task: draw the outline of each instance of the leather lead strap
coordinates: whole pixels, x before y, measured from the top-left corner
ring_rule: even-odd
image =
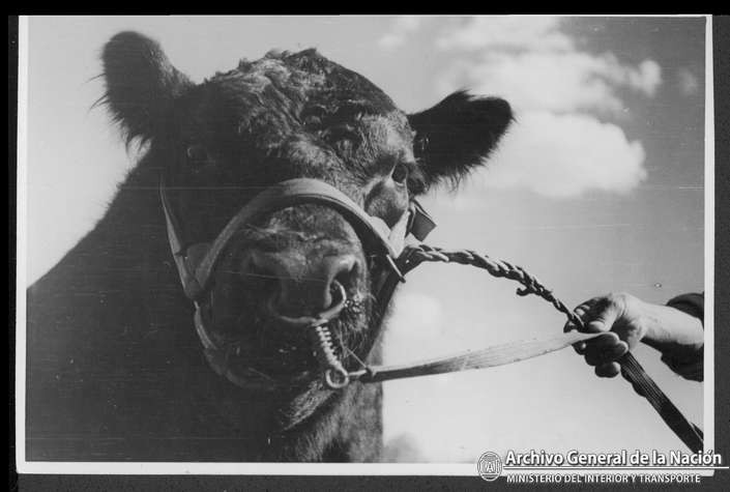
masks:
[[[696,426],[690,422],[662,391],[650,377],[630,352],[621,357],[618,361],[622,368],[622,373],[627,380],[632,383],[654,408],[663,420],[684,443],[689,449],[696,453],[704,450],[703,436]]]
[[[547,339],[522,341],[489,347],[485,349],[474,351],[469,351],[452,357],[428,360],[419,363],[395,366],[386,366],[370,367],[359,376],[359,380],[364,383],[374,383],[390,380],[486,368],[499,366],[521,361],[557,351],[579,342],[589,340],[598,336],[603,333],[583,333],[575,331]]]

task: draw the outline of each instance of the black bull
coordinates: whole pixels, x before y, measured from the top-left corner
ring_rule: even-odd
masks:
[[[156,43],[136,33],[120,33],[108,42],[102,55],[107,92],[103,100],[129,140],[148,143],[148,151],[122,184],[103,219],[56,266],[28,290],[26,450],[28,460],[169,461],[378,461],[382,448],[381,386],[352,384],[342,391],[327,390],[318,376],[310,339],[281,320],[314,315],[332,304],[339,290],[350,301],[331,328],[346,366],[363,357],[378,361],[379,316],[373,316],[373,289],[389,267],[374,258],[366,241],[336,209],[320,204],[301,204],[277,210],[237,227],[220,258],[205,299],[211,315],[210,336],[231,351],[231,374],[223,377],[209,364],[193,324],[193,306],[183,291],[171,252],[158,188],[163,180],[184,246],[211,242],[238,210],[262,190],[285,180],[304,178],[322,181],[343,193],[398,240],[415,198],[443,181],[455,183],[489,156],[512,119],[509,104],[498,98],[476,98],[459,91],[421,113],[405,114],[369,80],[332,62],[312,50],[295,53],[272,53],[196,85],[170,64]],[[256,379],[277,382],[269,386],[248,383]],[[195,256],[194,247],[183,252]]]

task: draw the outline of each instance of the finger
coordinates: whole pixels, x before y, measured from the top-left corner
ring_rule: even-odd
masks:
[[[601,364],[595,367],[595,374],[600,377],[607,378],[612,378],[617,376],[620,372],[620,365],[616,362],[609,362],[604,364]]]
[[[573,312],[582,320],[586,313],[590,310],[592,305],[599,299],[597,298],[593,298],[588,300],[574,308]],[[569,320],[564,326],[564,332],[568,332],[570,331],[579,329],[580,327],[573,322],[573,320]]]
[[[612,332],[604,332],[595,338],[584,342],[585,346],[582,354],[606,350],[608,348],[613,347],[619,344],[620,340],[616,334]]]
[[[621,343],[617,335],[612,332],[605,332],[594,339],[587,341],[584,353],[587,364],[594,366],[613,360],[614,353],[623,353],[624,351],[619,344]]]
[[[586,363],[590,366],[596,366],[604,362],[597,352],[592,351],[588,347],[585,354],[585,359]]]
[[[619,314],[617,306],[612,303],[608,303],[601,306],[602,307],[594,310],[594,314],[586,326],[586,331],[593,332],[610,331]]]
[[[619,342],[611,345],[595,346],[587,346],[585,353],[586,362],[590,365],[595,366],[619,359],[622,356],[629,350],[626,344],[622,342]]]
[[[593,308],[600,299],[601,298],[595,297],[579,305],[574,309],[574,313],[580,318],[583,319]]]
[[[567,333],[567,332],[579,329],[580,326],[572,319],[569,319],[565,324],[563,330],[563,331]],[[585,312],[585,310],[578,310],[578,307],[574,312],[577,316],[580,320],[580,318]]]
[[[590,347],[603,348],[611,347],[619,344],[621,341],[618,335],[614,332],[605,332],[599,335],[594,338],[587,341],[587,345]]]

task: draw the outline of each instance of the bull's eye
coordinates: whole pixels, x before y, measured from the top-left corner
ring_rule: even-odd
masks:
[[[186,154],[190,162],[196,165],[201,165],[208,161],[208,155],[207,151],[204,146],[200,145],[191,145],[186,149]]]
[[[402,163],[398,163],[394,168],[391,176],[394,182],[401,184],[405,183],[408,177],[408,169],[407,165]]]

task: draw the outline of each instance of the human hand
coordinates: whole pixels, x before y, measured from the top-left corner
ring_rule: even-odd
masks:
[[[620,373],[621,368],[617,360],[637,345],[651,331],[651,324],[645,315],[647,304],[636,297],[625,293],[611,293],[604,296],[595,297],[577,306],[574,311],[582,321],[584,325],[584,331],[594,333],[605,332],[605,334],[584,342],[577,343],[574,347],[577,353],[584,356],[587,363],[595,368],[595,373],[600,377],[614,377]],[[567,332],[579,328],[573,322],[567,322],[563,330]]]

